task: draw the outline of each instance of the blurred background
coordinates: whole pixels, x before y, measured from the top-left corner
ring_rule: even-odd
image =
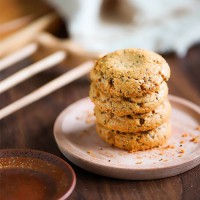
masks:
[[[72,68],[86,60],[94,58],[96,54],[103,53],[123,48],[138,47],[155,51],[161,54],[169,64],[171,69],[171,77],[168,83],[169,93],[191,101],[200,105],[200,0],[98,0],[0,0],[0,107],[1,111],[13,103],[67,72]],[[58,115],[68,106],[74,102],[88,96],[90,81],[88,77],[77,80],[59,89],[31,104],[11,114],[0,121],[0,148],[38,149],[52,153],[66,160],[58,148],[53,135],[53,126]],[[77,175],[77,185],[70,199],[94,199],[94,196],[101,200],[103,192],[109,199],[109,193],[118,199],[117,195],[121,193],[123,198],[125,193],[131,198],[135,196],[142,199],[146,196],[152,199],[177,199],[183,195],[185,199],[195,199],[199,194],[199,167],[180,176],[162,180],[139,182],[121,181],[98,176],[85,171],[71,164]],[[67,57],[64,61],[55,63],[51,58],[49,62],[50,67],[1,93],[2,83],[7,79],[6,86],[12,82],[6,78],[16,73],[60,50],[67,52]],[[27,56],[12,63],[8,56],[28,46],[21,54]],[[44,63],[40,63],[40,67],[44,67]],[[12,83],[16,81],[15,76]],[[1,67],[10,66],[3,69]]]
[[[173,72],[169,84],[174,86],[170,88],[170,93],[190,99],[200,104],[200,0],[178,0],[174,2],[173,0],[154,0],[150,1],[140,0],[48,0],[0,0],[0,58],[3,58],[17,51],[27,45],[34,42],[38,44],[37,51],[32,55],[9,68],[0,72],[0,81],[17,71],[34,62],[38,61],[47,56],[59,50],[64,50],[69,53],[68,58],[61,63],[60,67],[49,69],[34,77],[24,83],[28,86],[20,96],[22,83],[18,86],[15,86],[16,99],[58,76],[72,67],[76,66],[86,60],[93,58],[100,53],[106,53],[118,49],[135,47],[148,49],[156,52],[162,54],[170,65]],[[11,102],[6,100],[1,103],[2,107]],[[8,93],[4,93],[4,99]],[[79,53],[74,55],[74,51]],[[190,90],[190,95],[187,94]]]
[[[5,1],[1,0],[0,5],[1,10],[0,17],[0,39],[2,39],[30,23],[34,21],[35,19],[53,11],[62,18],[62,22],[66,25],[62,27],[58,26],[54,30],[54,34],[60,31],[63,37],[68,36],[87,51],[98,52],[106,52],[115,50],[121,48],[137,47],[152,50],[160,53],[173,52],[182,57],[185,56],[189,48],[200,41],[200,0],[178,0],[174,2],[173,0],[162,0],[164,1],[154,0],[148,2],[144,0],[86,0],[35,0],[34,2],[30,0],[9,0]]]

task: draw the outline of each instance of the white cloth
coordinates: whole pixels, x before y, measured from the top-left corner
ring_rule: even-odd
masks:
[[[143,0],[116,0],[112,7],[107,12],[102,10],[102,4],[112,0],[47,0],[65,17],[70,33],[72,39],[86,49],[90,51],[101,52],[105,52],[112,51],[117,49],[133,47],[143,48],[162,53],[170,51],[175,51],[179,56],[184,56],[188,49],[192,45],[200,41],[200,0],[153,0],[149,1]],[[108,13],[115,13],[109,17]]]

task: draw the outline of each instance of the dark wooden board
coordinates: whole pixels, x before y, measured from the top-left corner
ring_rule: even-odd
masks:
[[[53,136],[53,125],[56,118],[62,110],[73,102],[81,98],[88,96],[89,86],[90,82],[86,79],[80,79],[27,107],[19,111],[4,119],[0,123],[0,148],[27,148],[43,150],[54,154],[62,158],[67,161],[67,159],[62,155],[57,146]],[[68,161],[74,169],[77,175],[77,184],[75,189],[69,199],[97,200],[104,199],[109,200],[113,199],[118,200],[118,199],[155,200],[161,199],[166,200],[182,199],[187,200],[196,200],[200,199],[200,188],[199,184],[200,178],[200,166],[197,167],[183,174],[173,177],[160,180],[144,181],[129,181],[113,179],[100,176],[90,173],[75,166]],[[169,83],[170,93],[187,99],[199,105],[200,105],[200,45],[196,45],[190,49],[187,55],[183,58],[178,58],[173,54],[164,55],[171,67],[172,74]],[[16,100],[59,75],[66,69],[61,70],[61,65],[42,73],[0,95],[0,102],[1,108]],[[5,77],[31,61],[24,61],[19,64],[1,73],[1,79]]]

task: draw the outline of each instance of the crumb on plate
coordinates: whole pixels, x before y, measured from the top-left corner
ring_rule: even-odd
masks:
[[[199,141],[199,137],[197,136],[198,137],[193,137],[190,141],[194,143],[198,143]]]
[[[185,149],[180,149],[179,152],[180,153],[182,154],[185,153]]]
[[[195,130],[200,130],[200,125],[196,127]]]
[[[173,145],[170,145],[166,146],[166,149],[174,149],[176,147]]]
[[[184,133],[183,135],[182,133],[182,137],[187,137],[188,135],[188,133]]]
[[[92,150],[88,150],[87,152],[88,154],[92,154],[93,153]]]

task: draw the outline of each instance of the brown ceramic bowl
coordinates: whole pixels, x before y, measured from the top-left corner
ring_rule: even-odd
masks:
[[[0,198],[2,200],[14,199],[16,200],[20,199],[21,200],[25,199],[34,200],[47,200],[45,199],[52,200],[56,199],[62,200],[66,199],[72,192],[75,186],[76,182],[76,177],[74,172],[70,165],[63,160],[54,155],[45,152],[34,150],[4,149],[0,151],[0,183],[1,187]]]

